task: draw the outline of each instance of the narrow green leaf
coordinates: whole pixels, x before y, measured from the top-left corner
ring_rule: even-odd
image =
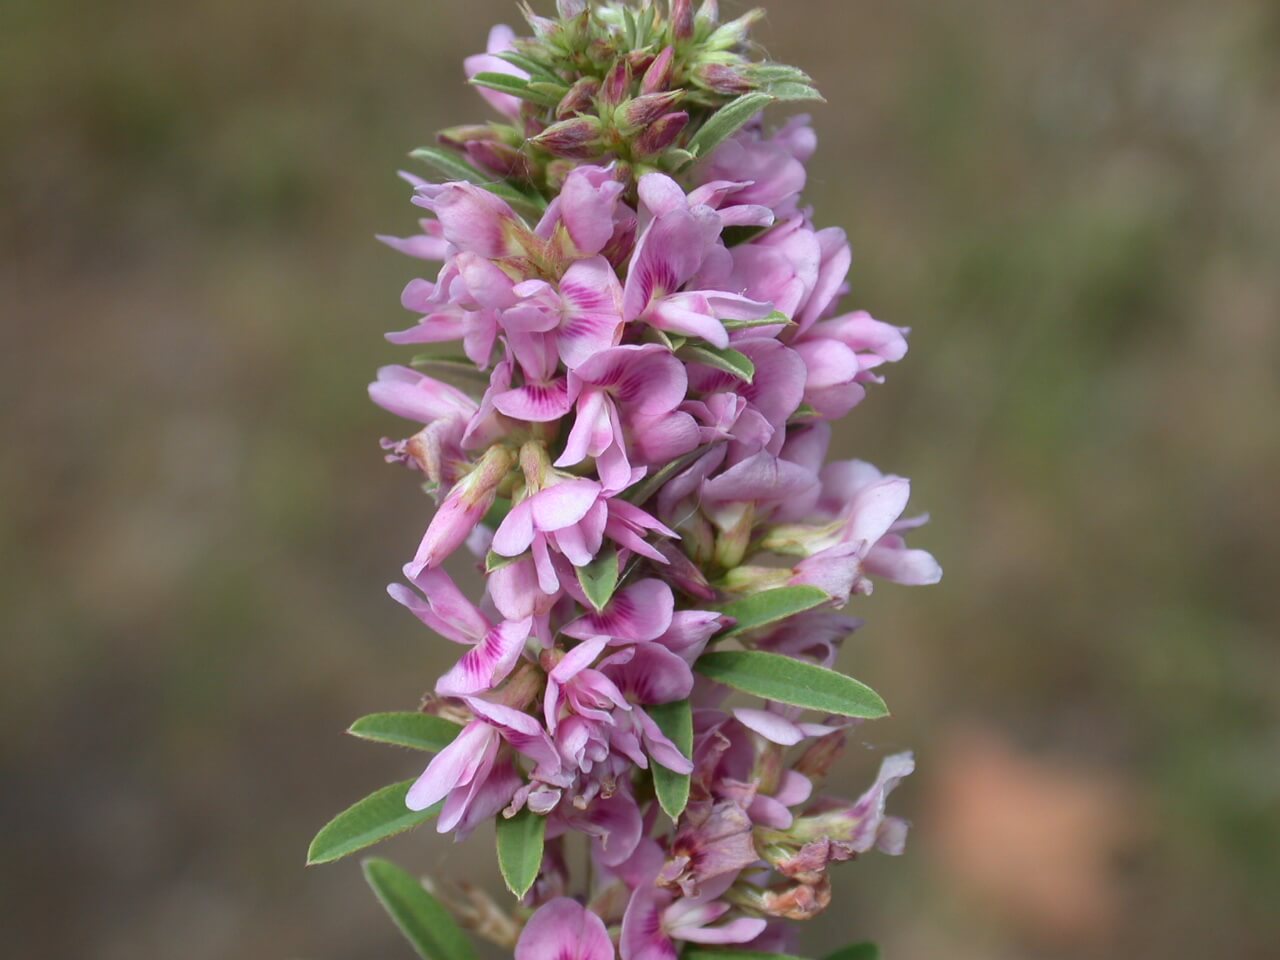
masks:
[[[889,715],[883,699],[866,685],[843,674],[783,655],[759,651],[716,651],[703,655],[695,665],[695,670],[708,678],[749,694],[780,703],[855,718],[876,719]]]
[[[670,463],[623,493],[623,498],[634,505],[642,506],[664,486],[667,481],[690,466],[710,448],[707,446],[702,446]]]
[[[485,572],[488,574],[504,568],[513,564],[519,560],[519,557],[505,557],[491,550],[487,554],[485,560]]]
[[[707,947],[691,946],[682,953],[682,960],[805,960],[793,955],[759,952],[734,949],[718,949]]]
[[[647,712],[661,730],[676,746],[686,759],[691,759],[693,734],[691,705],[687,699],[678,702],[648,707]],[[660,805],[672,820],[677,820],[686,807],[689,798],[690,778],[689,774],[678,774],[655,762],[652,766],[652,771],[655,790]]]
[[[742,320],[723,320],[722,322],[726,330],[752,329],[762,327],[781,326],[794,326],[795,322],[780,311],[774,311],[767,316],[762,318]]]
[[[722,613],[735,619],[737,623],[720,637],[730,637],[775,623],[829,602],[831,598],[826,592],[815,586],[787,586],[754,594],[724,605],[720,608]]]
[[[817,89],[810,84],[792,82],[771,83],[767,88],[769,94],[776,100],[782,102],[802,102],[810,101],[826,103],[825,99]]]
[[[371,857],[363,863],[364,875],[377,898],[398,928],[423,960],[478,960],[475,948],[445,907],[430,894],[416,878],[389,861]]]
[[[308,865],[320,864],[335,861],[390,837],[410,830],[435,817],[439,811],[439,804],[422,812],[411,811],[405,805],[405,798],[414,781],[408,780],[382,788],[336,816],[313,839],[308,851]]]
[[[459,725],[437,717],[417,712],[390,712],[365,716],[355,721],[347,731],[351,735],[367,740],[431,752],[438,752],[451,743],[462,730]]]
[[[549,67],[536,59],[515,51],[505,51],[495,54],[497,57],[528,72],[531,78],[540,78],[548,82],[563,83],[562,79]]]
[[[755,371],[754,363],[742,353],[731,348],[719,348],[709,345],[695,344],[686,344],[680,351],[681,358],[713,367],[729,374],[749,384],[753,382]]]
[[[532,886],[538,875],[542,862],[546,825],[546,817],[535,814],[526,807],[511,818],[499,817],[496,822],[497,851],[501,873],[508,888],[517,898],[522,898]]]
[[[697,158],[705,157],[721,143],[736,133],[774,99],[770,94],[756,92],[745,94],[732,101],[713,115],[699,130],[687,147]]]
[[[501,179],[474,167],[450,152],[434,147],[420,147],[410,152],[411,157],[428,165],[448,180],[469,182],[483,188],[504,200],[514,207],[539,214],[545,209],[546,203],[542,198],[526,192]]]
[[[598,612],[602,611],[612,597],[618,585],[620,572],[618,552],[612,548],[603,551],[589,564],[583,567],[576,568],[578,579],[585,595],[592,606]]]
[[[417,354],[410,361],[411,366],[434,378],[463,390],[479,386],[488,386],[490,374],[478,369],[474,364],[464,360],[437,356],[430,354]]]
[[[879,960],[881,954],[878,946],[874,943],[864,942],[843,948],[828,955],[824,960]]]
[[[511,510],[513,505],[511,500],[499,497],[495,499],[493,504],[487,512],[482,521],[483,525],[495,530],[499,527]]]
[[[494,90],[546,107],[555,107],[560,99],[542,89],[535,89],[536,85],[526,80],[506,74],[487,72],[477,73],[469,81],[474,85]]]

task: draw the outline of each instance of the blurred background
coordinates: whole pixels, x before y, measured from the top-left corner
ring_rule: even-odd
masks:
[[[858,610],[870,621],[845,652],[844,665],[886,695],[896,712],[847,757],[841,787],[857,793],[886,750],[915,747],[921,769],[893,798],[916,824],[906,858],[868,858],[837,872],[837,905],[807,931],[807,954],[853,939],[880,939],[890,960],[1088,960],[1280,956],[1280,507],[1280,5],[1262,0],[1082,0],[1066,5],[1007,0],[776,1],[760,34],[774,56],[812,71],[831,103],[813,110],[822,139],[809,190],[820,224],[846,226],[856,251],[853,303],[914,331],[911,355],[848,421],[837,450],[915,478],[913,502],[936,518],[916,540],[943,560],[945,583],[927,591],[884,586]],[[377,438],[401,428],[367,402],[363,388],[378,365],[406,356],[380,338],[406,322],[397,298],[415,265],[374,244],[374,232],[409,232],[416,213],[394,171],[440,127],[485,116],[461,80],[460,57],[482,48],[489,23],[517,20],[511,0],[162,3],[158,0],[7,0],[0,11],[0,308],[0,631],[2,635],[0,920],[11,957],[358,958],[411,956],[364,888],[356,862],[304,870],[305,845],[331,814],[380,785],[416,774],[421,757],[344,738],[344,725],[363,712],[414,708],[444,654],[382,591],[416,543],[430,508],[407,475],[382,463]],[[483,836],[460,848],[426,831],[390,844],[389,854],[415,870],[497,884]]]

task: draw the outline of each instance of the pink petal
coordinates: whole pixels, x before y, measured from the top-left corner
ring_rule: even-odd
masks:
[[[559,530],[581,521],[598,500],[600,493],[600,484],[587,478],[562,482],[546,488],[529,499],[536,529],[549,532]]]
[[[669,586],[657,578],[640,581],[616,594],[606,608],[600,613],[591,612],[566,626],[563,631],[566,635],[582,639],[606,636],[619,640],[642,642],[655,639],[663,634],[671,624],[674,608],[674,596]]]
[[[505,622],[489,630],[482,640],[467,653],[437,682],[436,693],[448,697],[460,697],[486,691],[496,686],[510,674],[524,649],[532,624],[531,618],[515,622]]]
[[[621,960],[676,960],[677,952],[674,945],[663,929],[662,918],[663,911],[672,899],[671,894],[653,884],[639,885],[632,896],[624,915],[619,944]]]
[[[514,506],[495,532],[492,545],[493,552],[506,557],[516,557],[528,550],[533,541],[535,530],[531,497]]]
[[[773,743],[785,746],[791,746],[799,743],[805,738],[805,734],[795,723],[771,711],[752,708],[737,708],[733,712],[736,719],[749,729]]]
[[[501,413],[514,419],[527,422],[540,423],[555,421],[565,416],[573,408],[566,379],[560,378],[544,384],[531,384],[495,395],[492,399],[494,407]]]
[[[573,900],[563,897],[545,903],[530,919],[523,930],[515,948],[515,960],[614,960],[615,951],[603,921],[593,913]]]
[[[369,397],[378,405],[398,416],[426,424],[442,419],[471,417],[477,409],[476,402],[458,389],[405,367],[394,366],[379,369],[377,381],[369,386]]]
[[[576,368],[596,354],[613,347],[622,332],[622,289],[613,267],[602,256],[574,263],[560,280],[559,289],[564,301],[564,320],[560,332],[559,346],[561,357],[569,368]]]
[[[865,542],[869,547],[886,534],[905,509],[910,495],[910,481],[899,477],[886,477],[859,491],[849,505],[849,517],[844,534],[849,541]]]
[[[765,931],[768,922],[761,918],[740,917],[718,927],[682,928],[673,934],[684,941],[708,944],[741,944],[753,940]]]
[[[487,723],[477,720],[468,724],[452,743],[434,757],[424,772],[409,790],[406,799],[406,806],[413,811],[425,810],[441,800],[455,787],[471,782],[483,761],[485,752],[496,733]]]

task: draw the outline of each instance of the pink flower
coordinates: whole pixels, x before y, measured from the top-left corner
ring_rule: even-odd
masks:
[[[490,31],[486,53],[467,57],[464,62],[465,72],[468,79],[485,72],[502,74],[527,79],[528,73],[494,55],[513,50],[514,31],[506,25],[497,25]],[[479,92],[489,104],[506,118],[518,121],[521,115],[521,101],[514,96],[480,86]]]
[[[532,624],[530,619],[493,624],[466,598],[443,570],[436,569],[416,574],[406,567],[406,573],[423,596],[399,584],[393,584],[387,588],[391,596],[411,611],[422,622],[443,637],[456,643],[472,645],[472,649],[436,683],[436,692],[443,696],[462,697],[492,689],[510,674],[521,655]]]
[[[673,892],[657,886],[641,884],[633,893],[623,920],[620,942],[621,960],[674,960],[678,956],[675,941],[709,944],[745,944],[762,934],[767,927],[766,920],[740,916],[718,926],[712,925],[731,911],[730,904],[715,899],[710,891],[697,897],[677,897]],[[736,875],[728,874],[731,881]],[[721,890],[713,893],[720,896]]]
[[[622,288],[612,267],[605,258],[597,256],[575,262],[559,281],[558,289],[542,280],[527,280],[513,289],[521,301],[502,313],[502,326],[513,333],[552,333],[559,357],[571,371],[598,354],[616,345],[622,336],[621,298]]]
[[[626,438],[635,432],[625,428],[639,420],[652,430],[651,423],[688,417],[676,410],[686,395],[688,383],[683,365],[668,351],[658,344],[638,346],[621,346],[596,354],[570,373],[571,390],[576,396],[577,417],[556,466],[569,467],[594,457],[602,484],[607,493],[617,493],[635,481]],[[696,446],[696,434],[682,440],[677,433],[674,445],[648,451],[660,463],[676,458]]]
[[[517,558],[531,549],[541,590],[551,594],[559,589],[559,580],[551,560],[552,549],[564,556],[577,568],[589,564],[601,547],[607,522],[608,508],[601,499],[601,484],[590,479],[564,479],[542,488],[515,505],[495,533],[492,550],[500,556]]]
[[[544,904],[528,921],[515,948],[515,960],[614,960],[615,951],[604,924],[599,917],[573,900],[561,897]]]

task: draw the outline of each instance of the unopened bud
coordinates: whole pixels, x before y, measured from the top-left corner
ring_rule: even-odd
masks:
[[[718,23],[719,19],[719,5],[718,0],[705,0],[699,9],[696,20],[711,24]]]
[[[590,116],[580,116],[558,122],[548,127],[531,140],[557,157],[572,159],[590,159],[598,154],[602,145],[602,123],[598,117]]]
[[[760,9],[754,9],[740,17],[717,28],[707,39],[705,49],[713,51],[729,50],[740,45],[745,42],[752,26],[765,16],[764,11]]]
[[[689,113],[681,111],[662,116],[648,127],[635,142],[635,152],[641,156],[653,156],[663,153],[677,142],[689,122]]]
[[[670,0],[670,14],[672,38],[677,41],[690,39],[694,34],[694,15],[692,0]]]
[[[629,95],[631,83],[631,76],[630,67],[625,59],[620,59],[614,65],[605,78],[600,91],[600,98],[602,107],[616,107],[624,102]]]
[[[476,140],[466,144],[465,151],[469,159],[479,167],[501,177],[523,180],[528,179],[530,171],[528,159],[523,153],[507,144],[493,141]]]
[[[755,85],[742,67],[720,63],[704,63],[694,71],[694,79],[697,84],[714,92],[729,95],[740,95],[755,90]]]
[[[558,104],[555,115],[558,120],[563,120],[585,112],[591,107],[600,90],[600,81],[592,77],[583,77],[576,82]]]
[[[468,143],[480,141],[496,141],[500,139],[498,132],[492,127],[488,125],[464,125],[452,127],[441,131],[437,134],[438,143],[459,149],[463,149]]]
[[[641,94],[649,94],[664,91],[670,87],[674,76],[675,50],[673,46],[668,45],[653,61],[643,75],[641,86]]]
[[[580,15],[585,12],[587,8],[587,4],[586,0],[557,0],[557,10],[560,16],[565,19],[569,19]]]
[[[837,759],[841,756],[846,746],[847,734],[845,730],[838,730],[820,738],[809,745],[793,765],[795,771],[816,781],[824,779]]]
[[[643,95],[624,102],[614,113],[615,124],[623,135],[628,136],[647,127],[671,110],[684,94],[681,90]]]

